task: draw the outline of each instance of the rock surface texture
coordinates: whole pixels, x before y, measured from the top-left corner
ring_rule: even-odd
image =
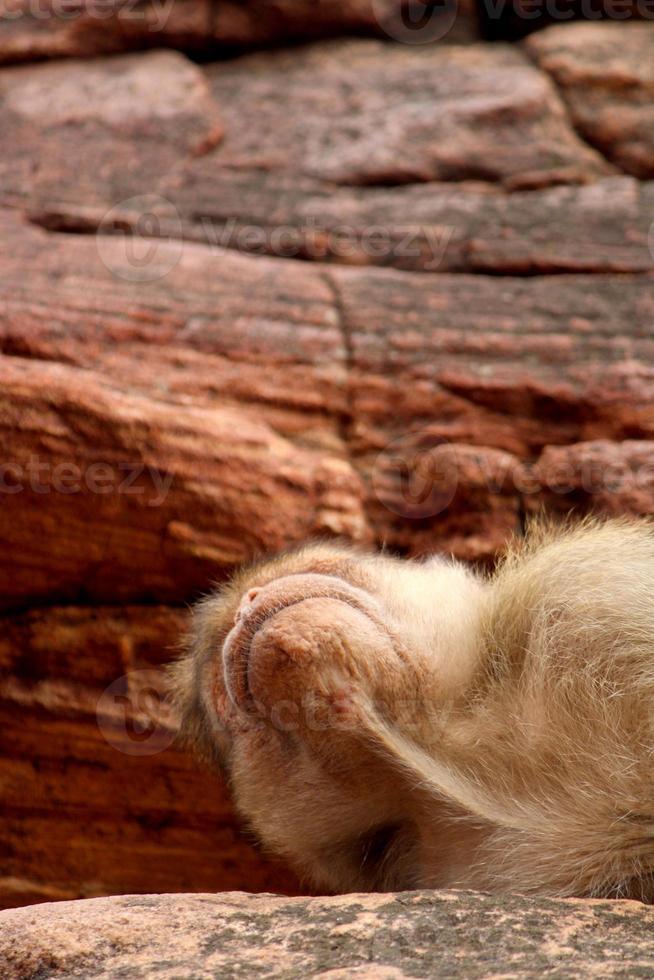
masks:
[[[527,50],[541,67],[549,73],[559,86],[570,111],[571,117],[579,133],[623,171],[645,179],[654,175],[654,62],[652,55],[654,40],[654,24],[650,21],[621,24],[614,21],[571,25],[569,29],[559,25],[532,37],[526,43]]]
[[[487,565],[533,513],[654,514],[654,168],[651,23],[566,24],[548,28],[518,45],[480,42],[473,3],[461,3],[449,28],[430,18],[410,28],[386,2],[148,3],[80,5],[0,0],[0,547],[5,560],[0,567],[0,906],[128,892],[246,889],[295,893],[303,887],[286,870],[264,860],[239,830],[221,781],[197,769],[174,745],[176,722],[163,699],[162,667],[178,648],[190,603],[244,560],[315,536],[340,538],[410,556],[438,550]],[[486,899],[423,898],[355,900],[321,905],[338,947],[341,913],[365,929],[329,975],[356,976],[386,943],[375,916],[404,923],[376,977],[436,975],[415,956],[422,922],[434,921],[427,944],[458,928],[456,946],[443,946],[442,976],[482,976],[488,930],[513,941]],[[96,905],[98,936],[132,935],[120,956],[137,956],[144,913],[162,924],[162,976],[166,976],[165,922],[201,915],[190,956],[226,922],[239,929],[246,906],[278,928],[297,917],[300,944],[305,906],[265,900],[188,898]],[[103,959],[82,929],[50,964],[35,939],[34,960],[12,960],[23,978]],[[560,952],[536,925],[514,954],[569,974],[581,963],[574,940]],[[578,927],[592,963],[595,915],[633,927],[646,920],[632,906],[586,906]],[[511,922],[567,922],[573,906],[532,907],[504,905]],[[462,934],[479,936],[466,970],[455,956]],[[59,911],[48,908],[36,931],[54,929]],[[19,912],[13,934],[33,920]],[[247,969],[264,968],[253,949]],[[215,949],[217,968],[233,954]],[[301,970],[328,968],[298,958]]]
[[[420,29],[422,18],[418,18],[416,29],[395,0],[244,0],[69,0],[42,0],[37,4],[28,0],[0,0],[0,63],[16,63],[40,59],[113,53],[138,48],[169,46],[204,56],[227,50],[341,34],[367,34],[398,40],[410,39]],[[428,39],[470,40],[477,38],[479,29],[475,0],[460,0],[456,3],[442,5],[429,13]]]
[[[418,892],[380,895],[352,895],[323,899],[283,899],[266,895],[186,895],[131,896],[43,906],[0,913],[0,950],[5,980],[25,980],[94,977],[98,980],[195,978],[322,977],[332,980],[363,977],[378,980],[428,977],[446,980],[483,980],[487,978],[616,977],[652,976],[654,962],[651,938],[654,911],[634,902],[532,901],[513,896],[500,901],[481,894],[462,892]]]

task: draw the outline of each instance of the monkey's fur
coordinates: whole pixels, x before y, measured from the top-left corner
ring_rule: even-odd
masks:
[[[227,768],[238,808],[262,841],[322,886],[334,890],[458,887],[559,896],[619,896],[654,901],[654,529],[650,523],[617,521],[554,530],[536,527],[511,549],[492,577],[479,576],[460,564],[437,558],[419,564],[319,543],[250,568],[197,607],[189,650],[174,669],[174,685],[186,735],[205,757]]]

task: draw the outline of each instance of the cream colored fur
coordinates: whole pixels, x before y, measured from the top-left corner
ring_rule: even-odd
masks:
[[[419,564],[317,544],[246,570],[197,608],[189,650],[175,668],[175,689],[187,736],[206,758],[227,768],[238,807],[263,842],[310,876],[319,887],[341,890],[441,886],[554,895],[654,897],[654,532],[647,522],[617,521],[554,529],[536,527],[512,548],[492,576],[478,576],[460,564],[435,559]]]

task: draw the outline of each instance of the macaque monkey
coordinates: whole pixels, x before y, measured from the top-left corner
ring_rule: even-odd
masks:
[[[442,556],[416,562],[315,543],[246,569],[196,608],[188,651],[174,669],[174,688],[186,736],[207,760],[227,769],[238,808],[262,842],[322,888],[340,891],[452,887],[558,896],[615,896],[654,901],[654,525],[627,520],[551,529],[537,526],[512,546],[493,574],[480,574]]]

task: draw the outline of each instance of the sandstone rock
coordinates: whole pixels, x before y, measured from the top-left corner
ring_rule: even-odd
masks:
[[[480,980],[493,977],[539,978],[544,976],[613,977],[648,975],[654,968],[650,939],[654,911],[633,901],[535,901],[510,895],[500,899],[468,892],[417,892],[392,895],[349,895],[336,898],[282,899],[271,896],[223,895],[150,895],[68,902],[0,913],[0,952],[6,980],[24,980],[47,974],[53,980],[92,975],[100,980],[117,980],[121,977],[143,978],[292,976],[392,980],[420,976]]]
[[[3,145],[12,149],[0,162],[0,180],[3,201],[18,205],[38,201],[100,201],[105,206],[138,193],[147,194],[158,177],[187,156],[205,152],[218,142],[223,132],[219,114],[202,72],[179,53],[160,51],[85,62],[71,61],[7,69],[0,73],[0,113],[2,117]],[[79,84],[82,70],[85,84]]]
[[[534,490],[537,495],[530,502],[540,507],[546,504],[549,511],[569,511],[571,505],[612,517],[626,515],[642,516],[654,514],[654,440],[613,442],[606,440],[596,440],[567,446],[547,447],[534,468],[535,485]]]
[[[67,56],[85,56],[122,51],[141,47],[168,46],[202,54],[219,53],[227,46],[247,47],[340,33],[363,33],[414,38],[421,28],[427,40],[467,40],[478,36],[476,4],[471,0],[445,6],[432,12],[425,26],[420,19],[414,29],[409,18],[407,27],[395,0],[267,0],[263,2],[218,2],[214,0],[83,0],[42,0],[38,4],[25,0],[0,0],[0,64]]]
[[[519,528],[519,515],[534,483],[522,471],[547,446],[597,439],[652,439],[654,420],[651,357],[652,279],[648,276],[566,276],[553,283],[548,277],[423,276],[390,271],[335,269],[330,273],[337,287],[350,345],[351,423],[348,440],[359,470],[371,489],[367,512],[377,537],[410,553],[431,549],[435,540],[465,559],[490,556],[483,542],[498,541]]]
[[[88,704],[95,710],[98,693],[130,671],[141,670],[155,671],[170,660],[187,625],[187,614],[184,608],[159,605],[146,606],[54,606],[44,609],[38,608],[2,618],[2,633],[0,637],[0,666],[5,680],[11,675],[23,683],[29,681],[34,687],[54,679],[66,682],[71,692],[81,696],[84,687],[90,692]]]
[[[498,4],[486,1],[480,4],[481,32],[486,41],[508,41],[516,42],[540,31],[552,24],[569,24],[580,20],[588,22],[607,21],[623,22],[642,19],[651,20],[654,13],[654,8],[649,0],[603,0],[599,3],[590,3],[586,0],[566,0],[560,3],[534,3],[530,0],[509,0],[505,3]]]
[[[329,273],[338,291],[350,352],[353,427],[352,441],[358,452],[381,447],[390,434],[395,437],[421,421],[437,426],[437,434],[452,441],[490,446],[525,457],[546,445],[607,436],[614,438],[650,438],[653,430],[651,357],[654,351],[650,320],[653,311],[652,276],[566,276],[553,280],[549,277],[425,276],[386,270],[337,268]]]
[[[131,270],[119,238],[104,240],[101,260],[92,238],[49,237],[24,227],[11,216],[4,225],[13,244],[0,277],[6,312],[0,334],[4,407],[1,416],[3,506],[0,515],[0,539],[17,553],[0,586],[3,606],[19,605],[36,596],[75,600],[81,593],[98,601],[184,600],[246,556],[283,547],[312,534],[341,534],[364,541],[371,537],[363,511],[361,481],[349,462],[340,433],[340,417],[347,399],[343,343],[329,287],[312,269],[278,268],[278,264],[232,256],[218,261],[209,250],[189,245],[165,277],[148,284],[126,280]],[[30,286],[23,275],[26,266],[42,271]]]
[[[0,575],[1,608],[50,597],[91,601],[175,600],[201,590],[221,569],[239,563],[250,555],[280,548],[315,534],[329,533],[364,539],[367,533],[359,482],[346,460],[297,447],[261,424],[234,410],[184,407],[121,392],[92,373],[59,365],[13,358],[0,359],[2,397],[0,439],[3,449],[3,504],[0,519],[0,541],[15,557]]]
[[[0,824],[0,908],[40,901],[139,890],[271,889],[297,891],[298,885],[285,869],[264,861],[240,832],[221,780],[200,770],[173,745],[178,722],[165,702],[162,664],[172,657],[187,623],[184,609],[158,606],[68,607],[33,610],[1,620],[0,652],[0,766],[3,806]],[[0,973],[6,977],[6,965],[0,953]]]
[[[7,214],[3,225],[9,247],[0,263],[5,315],[0,340],[5,391],[2,538],[19,556],[3,580],[4,603],[21,603],[36,595],[75,601],[80,593],[101,601],[183,601],[251,553],[279,548],[314,533],[341,534],[364,542],[376,539],[412,553],[440,547],[466,558],[488,558],[518,524],[523,502],[519,467],[534,460],[546,446],[598,439],[653,438],[650,276],[565,276],[553,291],[549,277],[428,276],[380,270],[319,268],[288,261],[215,253],[210,247],[155,241],[155,270],[179,244],[175,265],[154,282],[130,282],[131,267],[121,238],[47,235]],[[416,459],[428,460],[441,445],[445,472],[426,470],[407,486]],[[121,466],[140,470],[134,493],[120,492]],[[55,480],[69,481],[55,493]]]
[[[272,0],[262,3],[230,1],[213,5],[212,36],[223,43],[244,46],[326,36],[333,34],[377,34],[391,39],[415,44],[432,43],[442,40],[460,42],[478,38],[478,10],[474,0],[433,5],[431,10],[417,12],[408,3],[395,0],[305,0]]]
[[[479,179],[501,183],[510,187],[536,187],[566,181],[577,182],[591,179],[609,171],[604,161],[577,138],[569,126],[562,104],[550,82],[516,50],[506,46],[393,46],[369,40],[312,45],[302,50],[257,54],[207,68],[214,95],[220,105],[228,137],[212,159],[217,166],[292,173],[349,185],[399,184],[417,181]],[[243,125],[243,119],[257,119],[256,126]],[[278,99],[282,87],[286,98]]]
[[[12,357],[61,363],[99,373],[136,393],[155,397],[160,403],[183,404],[190,408],[247,407],[251,422],[267,421],[278,433],[298,440],[304,446],[336,451],[343,446],[334,420],[347,410],[347,350],[334,299],[333,288],[316,268],[296,263],[254,259],[170,239],[152,240],[144,234],[87,236],[50,235],[21,221],[17,212],[0,212],[0,231],[6,246],[0,257],[0,295],[4,306],[0,326],[0,352]]]
[[[388,45],[372,41],[322,43],[301,49],[254,55],[207,67],[212,98],[204,72],[177,53],[161,51],[82,63],[77,60],[7,69],[0,74],[0,111],[7,150],[0,165],[0,201],[23,208],[69,211],[94,205],[99,216],[112,207],[157,192],[160,180],[173,187],[179,171],[193,158],[206,157],[202,168],[189,168],[187,181],[210,181],[213,174],[246,172],[256,182],[262,171],[341,184],[400,184],[418,181],[480,179],[513,188],[592,180],[611,170],[602,158],[576,138],[552,84],[516,50],[508,47]]]
[[[652,56],[654,41],[654,25],[650,22],[631,22],[608,21],[599,23],[583,23],[553,26],[530,37],[526,43],[527,50],[541,67],[550,73],[562,92],[575,125],[582,136],[622,170],[642,178],[654,176],[654,63]]]
[[[210,0],[175,0],[161,4],[153,0],[109,0],[70,0],[64,3],[57,0],[42,0],[37,4],[27,0],[0,0],[0,63],[15,63],[62,57],[80,57],[124,51],[133,48],[172,45],[193,49],[206,44],[211,35],[212,8]]]
[[[492,185],[472,182],[412,184],[405,187],[373,188],[343,188],[312,179],[218,168],[206,157],[186,163],[160,182],[159,193],[168,202],[179,231],[186,239],[206,242],[217,248],[350,265],[378,265],[425,272],[473,272],[520,275],[572,272],[648,271],[654,269],[654,183],[641,183],[629,177],[608,177],[586,186],[566,185],[534,191],[508,193]],[[102,212],[80,205],[33,215],[35,220],[55,228],[94,229],[102,220]],[[119,208],[120,219],[128,227],[138,227],[142,211],[129,205]]]

